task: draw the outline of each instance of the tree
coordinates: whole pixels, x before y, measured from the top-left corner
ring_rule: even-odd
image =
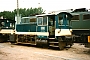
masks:
[[[41,7],[37,8],[31,8],[33,7],[26,9],[27,8],[22,9],[21,7],[19,10],[19,15],[20,13],[22,17],[28,16],[32,15],[41,14],[45,12]],[[14,9],[14,11],[6,11],[0,12],[0,16],[3,16],[5,18],[14,20],[14,18],[17,13],[17,9]]]

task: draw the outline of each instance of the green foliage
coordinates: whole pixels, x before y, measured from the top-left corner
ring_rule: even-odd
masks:
[[[21,7],[19,10],[19,15],[20,13],[22,17],[28,16],[32,15],[41,14],[45,12],[41,7],[37,8],[31,8],[33,7],[26,9],[27,8],[22,9]],[[5,18],[14,20],[14,18],[17,13],[17,9],[13,10],[15,11],[6,11],[0,12],[0,16],[3,16]]]

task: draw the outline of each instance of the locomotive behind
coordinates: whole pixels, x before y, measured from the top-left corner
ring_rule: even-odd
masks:
[[[90,47],[90,10],[89,12],[86,8],[82,8],[80,9],[76,9],[71,13],[73,16],[72,20],[71,18],[71,23],[73,32],[72,33],[74,36],[74,43],[81,43],[86,47]]]
[[[12,33],[14,33],[15,23],[15,21],[10,19],[0,19],[0,42],[7,42],[9,39],[9,35]]]

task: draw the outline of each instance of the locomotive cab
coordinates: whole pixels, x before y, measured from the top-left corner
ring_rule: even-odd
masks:
[[[37,30],[38,34],[36,35],[39,35],[40,38],[42,35],[42,38],[46,36],[48,37],[46,38],[50,37],[48,38],[55,38],[55,36],[60,36],[71,35],[71,25],[70,27],[71,24],[70,23],[72,15],[68,13],[64,12],[58,14],[57,15],[55,14],[50,14],[44,15],[46,14],[41,15],[37,15]],[[40,35],[41,35],[41,36],[40,37]]]
[[[72,35],[71,23],[70,23],[72,16],[70,13],[63,12],[59,14],[56,16],[56,23],[55,36],[67,36]]]
[[[68,46],[68,41],[71,46],[72,37],[71,26],[70,27],[71,24],[70,23],[72,16],[70,13],[65,12],[61,12],[57,14],[49,14],[37,15],[37,43],[38,43],[42,44],[40,43],[44,44],[43,43],[47,45],[55,47],[60,47],[58,48],[63,49],[63,46],[64,48],[67,44]],[[62,41],[65,43],[60,42]]]

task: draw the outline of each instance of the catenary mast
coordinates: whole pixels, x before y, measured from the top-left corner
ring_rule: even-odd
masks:
[[[19,19],[19,1],[17,0],[17,22]]]

